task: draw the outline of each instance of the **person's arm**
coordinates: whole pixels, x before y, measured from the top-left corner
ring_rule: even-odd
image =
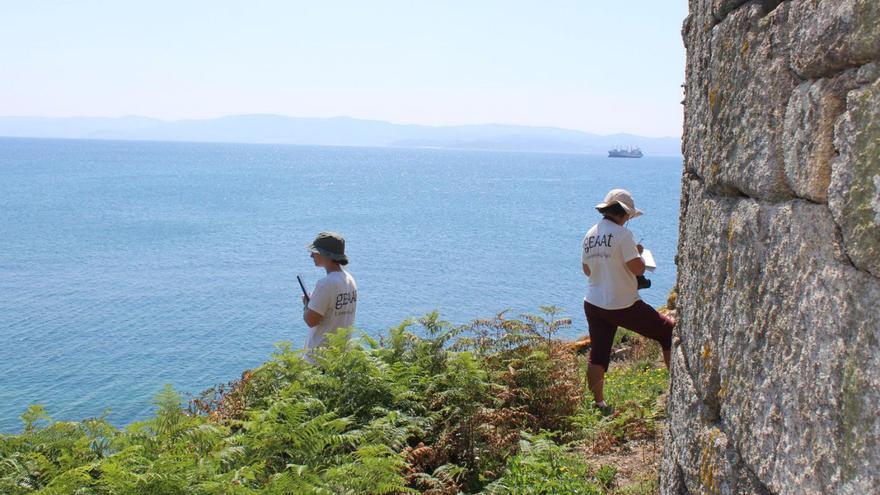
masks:
[[[640,257],[638,257],[626,262],[626,265],[629,271],[635,276],[639,276],[645,274],[645,265],[644,260]]]
[[[303,320],[310,328],[319,325],[327,309],[327,304],[328,292],[324,285],[319,282],[310,296],[309,301],[303,312]]]
[[[589,278],[591,274],[591,271],[588,265],[587,260],[587,251],[585,246],[586,242],[586,236],[582,244],[582,269],[584,274]]]
[[[643,275],[645,271],[645,264],[640,255],[640,245],[636,244],[631,233],[627,232],[627,235],[621,235],[620,244],[621,253],[622,255],[628,270],[635,276]]]
[[[311,309],[306,308],[304,312],[304,320],[307,325],[311,328],[317,326],[323,320],[323,315]]]

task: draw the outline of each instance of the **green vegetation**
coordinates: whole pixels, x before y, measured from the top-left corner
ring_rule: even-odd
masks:
[[[55,422],[37,405],[21,416],[25,427],[20,435],[0,435],[0,494],[391,494],[422,493],[437,495],[464,493],[517,494],[656,493],[656,461],[646,461],[637,483],[622,483],[620,469],[601,456],[628,451],[631,444],[656,441],[660,409],[656,400],[666,390],[667,371],[658,368],[656,345],[624,333],[620,338],[629,360],[613,364],[606,382],[606,395],[618,411],[605,417],[585,398],[584,359],[554,336],[569,321],[557,318],[556,308],[542,308],[543,316],[526,315],[517,319],[500,316],[455,328],[432,314],[416,322],[406,322],[379,340],[341,330],[310,362],[283,344],[266,364],[243,374],[241,380],[211,389],[184,406],[181,397],[168,387],[157,395],[155,416],[119,430],[100,417],[77,422]]]

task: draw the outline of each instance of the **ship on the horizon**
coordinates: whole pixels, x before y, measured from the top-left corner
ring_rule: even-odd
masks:
[[[641,158],[643,154],[639,147],[635,147],[626,149],[621,147],[618,147],[608,151],[608,156],[618,158]]]

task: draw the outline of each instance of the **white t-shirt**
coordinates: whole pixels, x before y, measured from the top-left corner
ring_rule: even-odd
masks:
[[[627,308],[639,300],[636,277],[630,272],[625,263],[640,256],[637,249],[632,232],[610,220],[603,219],[589,230],[583,240],[582,253],[582,263],[588,265],[590,271],[588,292],[584,300],[595,306],[610,310]]]
[[[320,346],[323,342],[327,333],[335,332],[338,328],[346,328],[354,325],[357,297],[357,288],[354,279],[346,270],[331,272],[326,276],[318,281],[310,297],[308,308],[322,315],[322,320],[318,325],[309,329],[308,337],[305,348],[312,349]]]

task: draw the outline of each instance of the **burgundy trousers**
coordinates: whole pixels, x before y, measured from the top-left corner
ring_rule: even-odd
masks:
[[[613,341],[618,327],[622,327],[658,342],[664,351],[671,348],[672,332],[675,322],[667,316],[662,315],[643,301],[639,300],[628,308],[613,310],[604,309],[593,305],[585,301],[584,308],[588,324],[591,341],[589,360],[590,364],[601,365],[607,372]]]

